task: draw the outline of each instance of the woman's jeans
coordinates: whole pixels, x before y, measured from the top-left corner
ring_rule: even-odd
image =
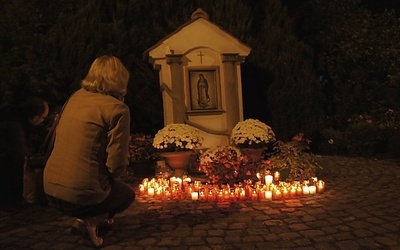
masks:
[[[133,189],[126,183],[121,181],[116,180],[112,184],[110,193],[108,197],[102,202],[96,205],[82,206],[61,200],[52,196],[48,196],[49,202],[58,209],[65,214],[83,219],[91,217],[100,216],[98,215],[108,214],[108,217],[111,218],[116,214],[126,210],[135,199],[135,194]]]

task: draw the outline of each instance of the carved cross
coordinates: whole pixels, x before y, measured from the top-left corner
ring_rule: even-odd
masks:
[[[200,50],[200,53],[198,55],[200,58],[201,65],[202,63],[202,57],[205,56]]]

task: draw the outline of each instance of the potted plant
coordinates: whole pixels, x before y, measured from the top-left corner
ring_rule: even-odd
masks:
[[[241,150],[239,148],[232,146],[220,146],[218,147],[210,148],[201,154],[200,157],[199,170],[205,173],[209,178],[211,183],[218,184],[228,184],[233,185],[236,183],[242,182],[249,179],[256,180],[256,169],[250,168],[248,164],[249,161],[247,156],[242,154]]]
[[[276,141],[275,134],[271,127],[260,121],[256,119],[246,119],[246,120],[238,122],[232,130],[230,140],[231,144],[241,149],[244,153],[249,154],[254,161],[258,161],[261,157],[263,150],[265,150],[272,147],[273,143]]]
[[[158,131],[153,140],[153,147],[160,152],[160,156],[165,158],[167,163],[170,167],[175,169],[175,176],[182,176],[184,171],[188,165],[191,157],[193,153],[193,150],[201,146],[203,141],[203,137],[201,137],[199,131],[195,128],[189,125],[180,123],[173,123],[165,126],[165,127]]]
[[[274,146],[271,155],[260,166],[259,172],[272,171],[280,171],[283,179],[290,181],[299,181],[308,180],[316,176],[316,171],[322,168],[316,159],[316,157],[310,150],[309,144],[312,142],[305,138],[303,133],[300,133],[293,137],[291,141],[285,143],[281,141],[277,141]]]

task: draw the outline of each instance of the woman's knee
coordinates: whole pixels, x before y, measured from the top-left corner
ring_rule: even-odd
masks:
[[[116,193],[117,195],[125,200],[132,202],[135,200],[135,193],[131,186],[125,183],[126,182],[116,181],[114,184],[112,192]]]

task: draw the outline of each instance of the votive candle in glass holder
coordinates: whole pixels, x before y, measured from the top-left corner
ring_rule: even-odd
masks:
[[[251,200],[255,201],[258,200],[258,194],[256,189],[253,189],[251,193]]]
[[[325,187],[325,182],[321,180],[318,180],[317,183],[317,192],[320,193],[324,191]]]
[[[273,198],[274,196],[277,200],[278,199],[282,197],[282,193],[280,189],[278,188],[274,190],[273,193]]]
[[[194,191],[199,191],[200,187],[201,187],[201,181],[194,181]]]
[[[301,185],[297,186],[296,193],[296,195],[300,196],[303,195],[303,190],[301,186],[299,186]]]
[[[280,180],[280,174],[277,170],[274,174],[274,181],[277,182]]]
[[[271,175],[265,175],[265,182],[267,190],[270,190],[270,186],[273,181],[273,176]]]
[[[282,194],[283,198],[288,198],[289,196],[289,192],[287,188],[285,186],[282,190]]]
[[[199,198],[199,193],[197,192],[192,192],[191,195],[192,200],[198,200]]]
[[[237,200],[236,194],[234,189],[231,189],[230,191],[229,198],[231,202],[233,202]]]
[[[265,199],[268,200],[272,200],[272,191],[268,190],[266,191],[265,192]]]
[[[316,194],[316,186],[314,185],[310,185],[309,188],[309,193],[312,194]]]
[[[296,187],[295,186],[291,186],[290,189],[290,194],[289,192],[290,197],[295,197],[296,195]]]
[[[222,189],[221,188],[218,192],[218,200],[223,200],[224,198],[224,190]]]
[[[204,189],[201,189],[199,192],[199,200],[201,201],[205,201],[206,199],[206,193]]]
[[[229,200],[230,198],[230,189],[224,189],[223,193],[224,191],[224,198],[225,200]]]
[[[244,188],[240,188],[239,191],[239,198],[242,200],[246,199],[246,192]]]
[[[209,189],[208,193],[207,194],[207,200],[210,201],[215,201],[215,191],[214,193],[213,189]]]
[[[310,194],[310,187],[305,185],[304,185],[302,189],[303,189],[303,194],[306,195]]]
[[[152,197],[153,195],[154,197],[155,191],[153,187],[149,187],[151,188],[148,188],[148,196]]]
[[[145,192],[145,188],[144,184],[139,184],[139,191],[141,195],[142,193],[142,196]]]
[[[155,188],[155,196],[156,198],[160,198],[162,194],[162,189],[161,188],[157,188],[156,190]]]

